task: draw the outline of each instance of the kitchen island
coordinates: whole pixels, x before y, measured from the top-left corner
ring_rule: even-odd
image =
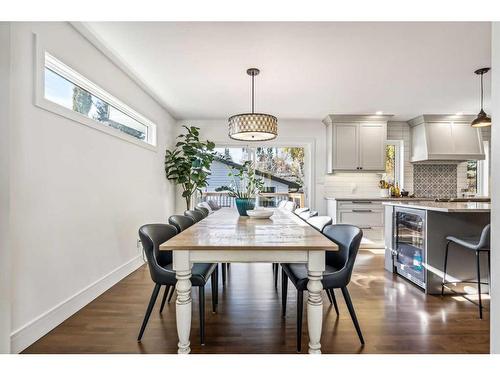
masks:
[[[452,235],[459,237],[479,236],[484,226],[490,222],[490,216],[491,204],[482,202],[428,202],[384,201],[385,269],[409,280],[429,294],[440,294],[443,274],[444,254],[447,241],[445,236]],[[447,281],[467,280],[475,278],[475,258],[473,252],[453,245],[448,260]],[[487,279],[487,260],[482,258],[481,267],[485,282]]]

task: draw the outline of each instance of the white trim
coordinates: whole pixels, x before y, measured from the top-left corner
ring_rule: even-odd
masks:
[[[490,158],[489,141],[483,141],[483,146],[484,150],[485,158],[484,160],[477,160],[477,176],[476,174],[477,181],[477,188],[476,195],[483,196],[489,196],[490,180],[489,172],[490,168],[489,169]]]
[[[395,183],[397,183],[401,190],[404,188],[404,169],[405,165],[404,158],[404,140],[386,140],[384,145],[392,145],[396,146],[396,152],[395,159],[396,157],[395,174]],[[385,151],[384,153],[384,161],[385,159]]]
[[[99,279],[68,298],[15,331],[11,335],[11,353],[18,353],[25,349],[50,331],[56,327],[114,285],[144,264],[142,257],[138,254],[137,256],[118,267]]]
[[[136,111],[71,68],[51,55],[44,47],[38,35],[34,34],[35,55],[34,70],[34,104],[43,109],[64,117],[97,130],[145,148],[149,150],[157,152],[157,125]],[[46,65],[52,70],[66,79],[81,87],[142,124],[148,128],[147,137],[147,141],[140,140],[118,130],[103,124],[79,113],[71,110],[51,101],[47,100],[44,95],[45,75],[45,69]]]

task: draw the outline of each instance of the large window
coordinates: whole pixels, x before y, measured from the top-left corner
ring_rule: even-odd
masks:
[[[304,147],[268,147],[264,148],[236,147],[216,147],[215,151],[218,155],[212,166],[211,170],[212,174],[209,178],[209,185],[206,191],[214,191],[218,186],[228,185],[232,182],[232,178],[228,176],[228,172],[232,169],[238,168],[246,161],[252,161],[257,175],[264,179],[265,187],[274,192],[280,192],[299,191],[303,189],[304,185]]]
[[[228,175],[231,170],[240,169],[245,161],[251,161],[257,176],[263,180],[264,188],[258,198],[260,206],[274,206],[281,200],[290,198],[297,199],[304,204],[306,195],[305,170],[305,147],[249,147],[221,146],[215,148],[217,156],[211,166],[211,174],[208,180],[208,185],[204,192],[204,196],[209,199],[218,199],[220,205],[228,205],[233,203],[224,196],[223,186],[239,186],[241,182]]]
[[[466,162],[466,185],[461,192],[481,196],[488,196],[489,192],[489,142],[485,141],[484,144],[484,151],[486,156],[485,160],[474,160]]]
[[[138,113],[96,85],[49,54],[45,53],[44,67],[43,94],[44,99],[63,107],[97,123],[104,127],[128,137],[144,142],[150,145],[156,145],[156,129],[155,125]]]

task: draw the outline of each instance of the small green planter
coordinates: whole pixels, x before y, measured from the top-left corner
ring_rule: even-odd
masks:
[[[236,198],[235,201],[237,209],[241,217],[242,216],[248,216],[247,211],[248,210],[253,210],[255,206],[255,199],[253,198]]]

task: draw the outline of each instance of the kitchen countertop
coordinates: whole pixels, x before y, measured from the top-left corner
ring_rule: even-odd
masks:
[[[399,201],[387,201],[382,204],[387,205],[394,206],[417,209],[432,211],[454,213],[458,213],[491,212],[491,203],[477,202],[424,202],[420,203],[416,202]]]

